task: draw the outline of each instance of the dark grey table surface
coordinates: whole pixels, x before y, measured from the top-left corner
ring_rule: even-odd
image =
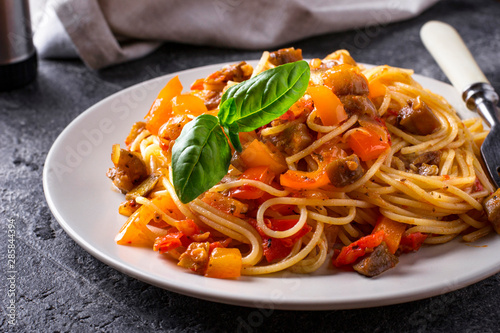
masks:
[[[38,79],[21,90],[0,93],[0,272],[1,316],[0,331],[62,332],[133,332],[137,331],[204,332],[316,331],[397,332],[403,331],[456,332],[498,332],[500,328],[500,273],[468,287],[436,297],[403,304],[355,310],[320,311],[300,311],[262,310],[215,303],[181,295],[149,285],[119,272],[95,259],[72,240],[62,229],[50,211],[44,198],[42,179],[45,158],[54,140],[73,119],[95,103],[122,89],[156,76],[208,64],[259,58],[262,50],[248,51],[200,47],[177,44],[166,44],[148,57],[97,72],[88,69],[79,61],[40,61]],[[417,18],[397,23],[320,36],[291,44],[302,49],[305,57],[321,57],[338,48],[348,48],[358,62],[413,68],[417,73],[445,81],[445,77],[419,40],[419,29],[427,20],[438,19],[454,25],[461,34],[493,86],[500,92],[500,2],[492,0],[464,1],[440,1]],[[8,265],[9,223],[15,226],[15,274]],[[8,313],[16,314],[15,326],[10,324]]]

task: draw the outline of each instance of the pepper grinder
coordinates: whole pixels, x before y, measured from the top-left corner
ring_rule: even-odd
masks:
[[[0,0],[0,91],[12,90],[25,85],[32,81],[36,77],[37,69],[37,58],[35,48],[33,44],[29,6],[28,0]]]

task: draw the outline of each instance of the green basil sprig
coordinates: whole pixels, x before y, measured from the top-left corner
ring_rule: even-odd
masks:
[[[199,116],[192,121],[186,124],[172,149],[172,159],[173,185],[180,200],[184,203],[190,202],[219,182],[227,173],[231,158],[231,151],[227,138],[236,150],[241,151],[242,147],[237,133],[251,131],[267,124],[274,119],[285,113],[306,91],[310,75],[309,65],[304,61],[297,61],[270,69],[248,80],[231,87],[222,96],[218,117],[204,114]]]
[[[211,115],[203,114],[186,124],[180,135],[176,140],[172,150],[173,183],[177,194],[180,200],[184,203],[190,202],[202,193],[220,181],[228,171],[231,155],[229,144],[220,126],[217,118]],[[202,188],[206,189],[200,192]]]
[[[220,110],[218,116],[221,123],[227,125],[236,124],[241,132],[248,132],[267,124],[287,111],[304,93],[308,85],[310,73],[309,64],[304,61],[285,64],[263,72],[259,75],[251,79],[229,88],[222,97]],[[234,99],[235,107],[230,108],[224,107],[227,101]]]

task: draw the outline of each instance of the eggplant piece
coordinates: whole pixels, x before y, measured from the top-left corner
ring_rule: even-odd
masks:
[[[357,64],[348,51],[344,49],[341,49],[331,53],[323,59],[323,62],[328,61],[334,61],[338,64],[348,64],[353,66],[357,66]]]
[[[373,277],[378,275],[395,266],[399,261],[398,257],[391,253],[388,248],[385,242],[382,242],[379,246],[375,247],[373,252],[372,252],[357,263],[353,267],[358,273],[364,275],[368,277]]]
[[[418,173],[419,175],[428,176],[434,176],[438,175],[439,171],[439,170],[438,166],[434,165],[430,165],[425,163],[422,163],[418,168]]]
[[[419,154],[402,154],[399,152],[393,156],[398,159],[404,164],[404,168],[409,172],[417,172],[420,174],[425,174],[429,175],[434,172],[439,172],[439,165],[441,160],[442,152],[440,151],[432,151]]]
[[[442,153],[441,151],[429,151],[431,152],[426,152],[417,156],[413,161],[412,164],[418,167],[423,164],[439,166]]]
[[[126,200],[135,200],[137,197],[141,196],[145,196],[149,193],[151,192],[158,182],[160,176],[161,175],[154,173],[150,175],[144,180],[144,181],[134,188],[127,193],[125,197]]]
[[[269,142],[273,144],[279,151],[284,152],[289,155],[292,155],[306,148],[313,142],[313,138],[309,132],[307,125],[300,123],[287,128],[281,132],[275,135],[270,135],[263,138],[263,142]]]
[[[142,182],[148,175],[147,172],[147,168],[140,154],[123,149],[122,150],[118,144],[113,145],[112,158],[112,162],[114,163],[114,167],[109,169],[106,175],[112,180],[114,185],[123,193],[127,193]]]
[[[344,106],[345,111],[351,116],[355,114],[361,116],[365,114],[374,119],[377,115],[377,110],[371,100],[367,96],[349,95],[344,96],[339,96],[341,101]]]
[[[179,261],[177,265],[191,270],[195,272],[200,272],[206,269],[209,259],[209,254],[210,242],[192,242],[188,247],[185,252],[183,252],[179,258]]]
[[[327,165],[326,170],[327,175],[331,182],[333,186],[338,187],[343,187],[352,184],[363,176],[364,172],[359,159],[357,155],[353,154],[347,157],[337,159]]]
[[[484,201],[483,206],[487,215],[488,219],[493,226],[496,232],[500,234],[500,189],[498,189],[492,194]]]
[[[272,52],[269,55],[269,62],[275,66],[277,66],[302,60],[303,59],[302,54],[302,50],[300,49],[296,49],[292,47],[293,48],[287,48]]]
[[[442,152],[440,151],[432,151],[430,152],[426,152],[415,157],[409,166],[410,170],[417,171],[419,175],[430,176],[438,175],[439,171],[439,166],[441,158]]]
[[[214,109],[218,108],[221,100],[222,95],[222,91],[208,90],[200,90],[196,91],[193,91],[192,94],[202,99],[208,111],[214,110]]]
[[[399,126],[410,133],[423,136],[431,134],[437,131],[441,126],[440,121],[430,108],[421,100],[419,95],[414,101],[410,102],[408,106],[404,107],[400,112],[397,119]]]
[[[332,89],[332,90],[337,96],[356,95],[368,95],[369,91],[369,87],[367,79],[361,74],[354,70],[345,69],[341,70],[335,70],[335,66],[331,69],[326,71],[323,75],[325,85]]]
[[[243,61],[242,62],[225,66],[219,71],[213,73],[207,77],[204,81],[204,90],[221,91],[226,87],[228,81],[241,82],[249,79],[252,73],[253,69],[250,65]]]

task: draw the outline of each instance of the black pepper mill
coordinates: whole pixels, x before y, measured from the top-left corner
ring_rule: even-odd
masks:
[[[13,90],[29,83],[36,77],[37,69],[37,58],[35,49],[32,40],[32,33],[28,0],[0,0],[0,91]]]

